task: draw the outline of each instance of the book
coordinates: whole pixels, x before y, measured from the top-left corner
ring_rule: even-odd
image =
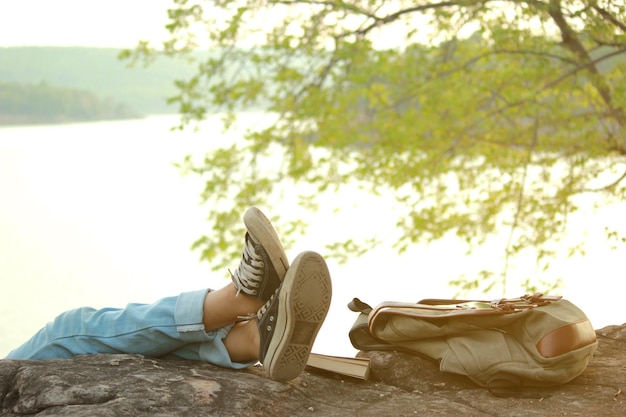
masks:
[[[370,358],[354,357],[347,357],[321,354],[311,352],[307,362],[307,366],[317,369],[332,372],[338,374],[360,379],[367,380],[369,376],[370,366]]]

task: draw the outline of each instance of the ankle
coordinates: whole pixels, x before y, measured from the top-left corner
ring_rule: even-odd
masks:
[[[245,316],[251,314],[256,314],[258,310],[262,307],[263,303],[255,299],[244,294],[237,294],[237,290],[232,283],[230,283],[218,290],[208,292],[204,300],[203,315],[203,320],[206,331],[211,331],[235,322],[239,316]]]
[[[241,315],[252,314],[257,312],[265,303],[246,294],[239,292],[232,283],[229,286],[233,295],[233,303],[235,306],[235,310],[239,311]]]
[[[224,344],[232,361],[241,363],[259,361],[260,341],[255,319],[235,324],[224,340]]]

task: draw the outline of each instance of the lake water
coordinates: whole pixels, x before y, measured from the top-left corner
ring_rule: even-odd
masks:
[[[130,302],[151,302],[161,297],[204,287],[220,287],[228,281],[228,273],[211,272],[208,265],[198,262],[199,254],[188,249],[205,228],[206,208],[199,205],[200,179],[182,176],[172,163],[181,161],[185,154],[201,154],[222,138],[217,120],[208,121],[199,133],[168,131],[178,121],[177,116],[156,116],[140,120],[0,128],[0,359],[59,313],[78,306],[123,306]],[[471,256],[465,256],[465,248],[452,237],[432,245],[416,247],[399,256],[387,244],[342,266],[329,260],[334,292],[332,308],[313,349],[322,353],[354,355],[347,334],[356,316],[345,307],[354,296],[372,304],[386,300],[411,301],[433,297],[448,298],[455,293],[446,283],[464,273],[470,276],[485,267],[496,267],[501,251],[498,238]],[[595,328],[626,322],[626,312],[616,307],[622,304],[623,248],[612,251],[603,234],[605,221],[626,234],[625,206],[612,205],[595,212],[584,210],[572,218],[572,238],[586,238],[587,255],[553,261],[552,269],[542,274],[521,259],[511,270],[512,278],[563,276],[566,286],[560,293],[585,310]],[[326,204],[311,219],[311,229],[290,252],[292,259],[298,251],[310,249],[324,254],[324,244],[372,230],[384,238],[393,236],[394,217],[389,214],[390,200],[354,190],[323,197],[335,205]],[[297,208],[287,201],[281,208],[286,213],[297,213]],[[261,114],[245,114],[246,123],[264,119]],[[521,295],[521,290],[509,291],[507,296]],[[339,214],[333,210],[337,204],[343,208]],[[492,294],[485,297],[496,298],[502,294]]]

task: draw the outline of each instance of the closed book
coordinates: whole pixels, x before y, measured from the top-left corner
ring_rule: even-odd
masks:
[[[366,358],[348,357],[310,353],[307,363],[307,366],[318,369],[364,380],[367,380],[369,376],[370,364],[370,359]]]

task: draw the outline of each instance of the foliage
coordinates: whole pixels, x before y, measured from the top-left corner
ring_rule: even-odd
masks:
[[[213,231],[195,244],[218,268],[238,250],[240,214],[250,204],[269,206],[281,184],[289,184],[313,210],[318,193],[357,182],[374,193],[393,193],[397,203],[398,251],[454,233],[466,242],[470,251],[505,226],[511,235],[503,250],[504,270],[494,274],[495,261],[484,272],[485,281],[462,280],[456,284],[466,287],[506,285],[506,265],[511,258],[534,250],[537,266],[546,269],[567,229],[568,217],[580,207],[576,196],[594,190],[613,201],[625,201],[626,97],[626,5],[616,0],[510,0],[498,1],[455,0],[439,2],[407,0],[304,1],[296,0],[224,0],[212,2],[177,0],[169,12],[171,39],[159,50],[142,43],[134,52],[134,59],[186,55],[203,43],[215,51],[189,80],[177,82],[179,93],[171,100],[180,104],[181,126],[203,120],[209,113],[263,104],[278,117],[268,128],[249,132],[243,142],[216,150],[200,161],[187,160],[184,167],[206,177],[205,200],[209,205]],[[332,247],[363,250],[363,246],[349,241]],[[266,164],[280,148],[282,164]],[[624,233],[611,224],[608,235]],[[228,128],[237,116],[231,113],[225,120]]]

